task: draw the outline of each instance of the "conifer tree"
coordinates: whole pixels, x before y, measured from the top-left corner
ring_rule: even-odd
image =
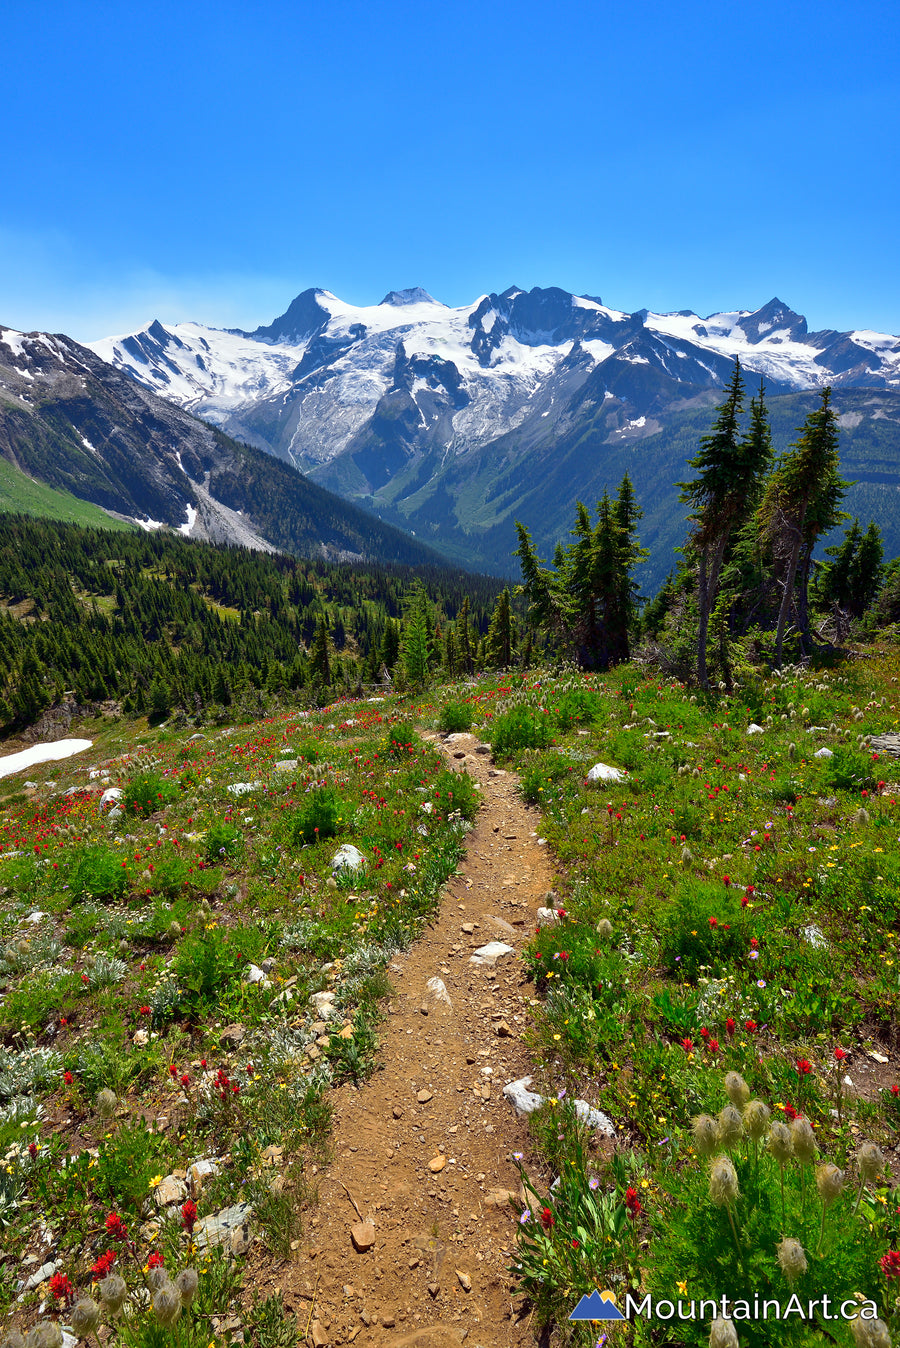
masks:
[[[493,668],[508,669],[512,663],[513,647],[513,624],[510,607],[510,594],[507,586],[498,598],[490,623],[486,639],[486,663]]]
[[[333,679],[331,645],[327,623],[323,614],[318,620],[311,650],[309,666],[310,672],[310,681],[315,685],[325,688],[330,687]]]
[[[432,625],[429,599],[421,581],[416,581],[407,599],[401,643],[401,654],[406,675],[410,683],[416,687],[423,687],[427,682],[432,662],[431,655]]]

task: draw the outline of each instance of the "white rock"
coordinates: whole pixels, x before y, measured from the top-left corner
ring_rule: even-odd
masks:
[[[124,816],[124,808],[120,805],[115,805],[110,811],[108,817],[109,821],[114,821]]]
[[[29,913],[25,919],[29,924],[36,925],[42,921],[47,915],[47,914],[39,910],[34,910]]]
[[[247,968],[244,974],[244,981],[253,984],[258,984],[263,988],[271,987],[271,982],[267,977],[263,970],[252,962]]]
[[[344,869],[348,869],[352,871],[358,871],[365,863],[365,856],[353,845],[348,843],[341,846],[333,857],[331,864],[332,873]]]
[[[747,735],[754,735],[764,733],[763,727],[751,722],[747,729]]]
[[[139,1028],[135,1033],[133,1037],[133,1043],[135,1046],[144,1047],[149,1043],[149,1032],[143,1028]]]
[[[536,914],[537,925],[540,927],[552,926],[560,921],[559,915],[555,909],[544,907],[538,907]]]
[[[519,1116],[525,1116],[537,1110],[543,1104],[543,1097],[539,1094],[528,1089],[533,1079],[530,1075],[508,1083],[503,1089],[503,1094],[513,1105]]]
[[[600,781],[607,782],[620,782],[626,780],[627,774],[621,770],[598,761],[587,773],[587,781],[592,782]]]
[[[834,757],[833,751],[828,748],[823,746],[813,754],[813,757],[819,759],[830,759]]]
[[[124,793],[122,788],[114,787],[110,787],[103,791],[99,803],[101,808],[107,805],[115,803],[122,799]]]
[[[478,966],[491,966],[502,956],[514,952],[514,947],[502,942],[495,941],[478,948],[470,958],[469,963]]]
[[[311,1005],[313,1005],[321,1019],[326,1020],[333,1018],[337,1013],[336,1009],[333,1004],[335,999],[335,994],[332,992],[325,991],[312,994],[309,999]]]
[[[432,814],[434,807],[432,801],[425,801],[420,806],[420,812],[428,814]]]
[[[250,794],[262,787],[262,782],[258,780],[250,782],[237,782],[228,785],[227,790],[230,794],[238,797]]]
[[[615,1129],[610,1119],[601,1111],[591,1106],[580,1098],[574,1102],[576,1116],[589,1127],[610,1137],[615,1137]]]
[[[426,984],[426,991],[437,1001],[451,1007],[452,1003],[448,992],[446,986],[441,978],[436,976],[429,979]]]

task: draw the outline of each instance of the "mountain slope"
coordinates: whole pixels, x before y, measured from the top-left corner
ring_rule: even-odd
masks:
[[[418,564],[436,561],[435,555],[415,540],[309,482],[287,464],[233,440],[156,395],[68,337],[0,328],[0,456],[28,476],[149,529],[167,525],[190,537],[334,558],[358,557]]]
[[[860,330],[809,332],[805,319],[776,298],[754,311],[738,310],[702,318],[692,312],[627,314],[562,290],[511,288],[452,310],[420,289],[390,292],[379,305],[354,307],[323,290],[306,291],[274,322],[251,332],[222,332],[189,323],[171,327],[156,322],[140,333],[93,343],[96,353],[156,391],[306,472],[320,484],[409,530],[458,562],[513,574],[514,518],[526,519],[546,553],[570,526],[577,497],[592,502],[628,469],[647,514],[644,531],[658,548],[646,573],[650,584],[665,574],[685,524],[674,483],[680,478],[739,355],[750,392],[765,378],[780,447],[792,440],[803,396],[830,382],[859,471],[850,508],[870,512],[889,531],[893,528],[900,447],[900,337]]]

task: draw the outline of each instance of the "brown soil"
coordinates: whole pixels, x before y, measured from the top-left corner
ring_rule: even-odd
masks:
[[[445,888],[440,913],[419,941],[389,966],[395,992],[380,1037],[379,1070],[360,1088],[348,1085],[335,1092],[334,1160],[319,1177],[319,1201],[293,1262],[276,1280],[311,1343],[386,1348],[456,1348],[461,1343],[484,1348],[522,1348],[535,1342],[529,1316],[514,1299],[514,1285],[507,1270],[514,1252],[516,1214],[506,1199],[520,1187],[512,1152],[528,1152],[527,1128],[501,1093],[504,1085],[530,1071],[523,1039],[532,992],[516,953],[501,956],[492,968],[468,963],[475,948],[497,939],[520,949],[534,925],[534,913],[555,881],[548,855],[536,840],[537,813],[526,808],[516,791],[516,777],[494,769],[486,750],[471,736],[454,736],[439,744],[455,768],[470,772],[482,787],[483,801],[458,871]],[[350,1231],[363,1218],[374,1225],[374,1245],[359,1253]],[[450,1007],[429,994],[425,984],[435,976],[445,983]]]

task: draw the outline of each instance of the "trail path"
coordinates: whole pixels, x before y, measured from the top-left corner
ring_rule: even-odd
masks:
[[[528,1318],[518,1315],[507,1270],[515,1247],[515,1216],[505,1200],[520,1184],[511,1153],[528,1151],[527,1128],[501,1093],[504,1083],[528,1073],[530,1061],[520,1038],[527,1024],[531,985],[525,981],[518,955],[554,877],[546,851],[537,842],[538,813],[525,806],[516,790],[516,777],[493,768],[488,750],[473,737],[457,735],[437,743],[455,769],[467,771],[481,784],[483,801],[457,874],[445,887],[440,912],[418,942],[388,967],[395,990],[380,1034],[379,1071],[358,1088],[348,1085],[335,1092],[334,1161],[320,1177],[320,1199],[292,1264],[278,1280],[303,1329],[311,1317],[309,1340],[314,1346],[355,1344],[360,1348],[521,1348],[535,1342]],[[516,948],[485,968],[469,963],[473,951],[493,940]],[[442,979],[450,1005],[425,988],[432,977]],[[349,1196],[375,1230],[350,1234],[360,1220]]]

